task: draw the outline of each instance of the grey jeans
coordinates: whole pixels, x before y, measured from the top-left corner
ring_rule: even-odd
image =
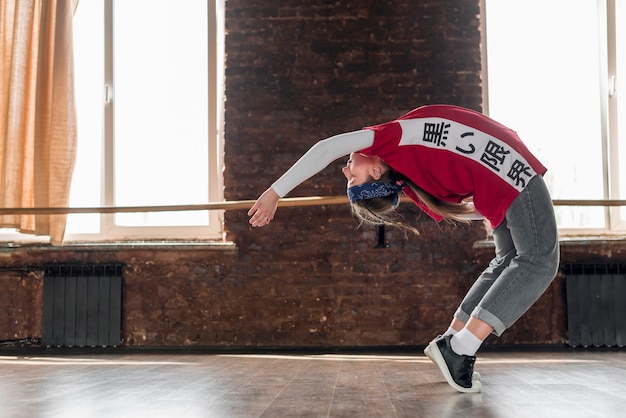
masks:
[[[465,323],[473,316],[487,323],[494,329],[494,333],[499,336],[526,312],[548,287],[556,275],[559,263],[559,245],[557,229],[552,201],[542,176],[535,176],[507,210],[505,219],[493,232],[495,247],[495,256],[467,293],[455,314],[458,319]]]

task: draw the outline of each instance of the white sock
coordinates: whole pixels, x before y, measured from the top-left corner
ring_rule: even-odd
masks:
[[[468,330],[464,328],[453,336],[450,341],[451,347],[456,354],[470,356],[474,356],[480,347],[482,343],[482,341]]]
[[[454,335],[458,333],[458,331],[450,327],[445,331],[444,336],[449,335]]]

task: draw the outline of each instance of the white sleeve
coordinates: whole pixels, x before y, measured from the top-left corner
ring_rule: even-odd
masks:
[[[275,192],[282,198],[297,186],[322,170],[332,162],[341,157],[368,147],[372,146],[374,142],[374,131],[367,129],[337,135],[320,141],[314,145],[287,171],[271,186]]]

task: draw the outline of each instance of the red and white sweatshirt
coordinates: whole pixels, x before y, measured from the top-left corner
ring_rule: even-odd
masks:
[[[318,142],[271,187],[282,197],[303,181],[320,171],[337,158],[355,152],[379,156],[392,168],[401,173],[430,194],[442,200],[459,203],[469,197],[473,198],[475,209],[488,220],[494,229],[502,222],[509,206],[534,176],[544,174],[547,170],[528,149],[515,132],[482,114],[465,108],[447,105],[430,105],[417,108],[393,121],[365,128],[361,131],[338,135]],[[430,212],[406,186],[403,192],[433,219],[440,221],[442,217]]]

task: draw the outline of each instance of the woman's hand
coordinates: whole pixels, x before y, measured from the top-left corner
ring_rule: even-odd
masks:
[[[252,207],[248,212],[248,216],[251,216],[249,223],[254,227],[261,227],[269,224],[274,217],[274,215],[277,209],[278,202],[280,198],[276,192],[270,187],[260,196]]]

